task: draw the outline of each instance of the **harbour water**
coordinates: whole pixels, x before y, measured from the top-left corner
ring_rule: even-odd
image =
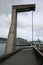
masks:
[[[5,49],[5,45],[7,44],[3,43],[1,44],[0,42],[0,56],[4,54]]]

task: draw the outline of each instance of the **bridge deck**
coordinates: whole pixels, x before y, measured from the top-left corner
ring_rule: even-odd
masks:
[[[33,52],[32,54],[32,49],[22,49],[21,51],[7,59],[5,61],[0,64],[1,65],[39,65],[37,60],[34,54]]]

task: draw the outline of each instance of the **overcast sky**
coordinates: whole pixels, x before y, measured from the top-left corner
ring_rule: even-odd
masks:
[[[8,37],[8,34],[11,22],[11,17],[12,5],[26,4],[36,4],[36,8],[34,13],[33,11],[33,24],[34,26],[33,25],[34,29],[33,27],[34,31],[33,34],[34,32],[33,39],[36,40],[37,40],[39,36],[39,39],[43,41],[43,0],[0,0],[0,37]],[[22,13],[17,13],[17,37],[19,37],[23,38],[27,40],[32,40],[32,12],[26,12]]]

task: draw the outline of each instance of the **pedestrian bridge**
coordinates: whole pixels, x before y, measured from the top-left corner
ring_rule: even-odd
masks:
[[[39,65],[39,63],[34,53],[32,48],[28,48],[30,49],[22,49],[18,52],[15,54],[14,54],[5,60],[2,60],[4,61],[0,63],[0,65]]]

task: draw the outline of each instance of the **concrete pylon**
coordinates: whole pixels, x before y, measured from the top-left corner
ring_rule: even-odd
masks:
[[[11,51],[17,49],[15,47],[16,35],[16,15],[17,17],[16,13],[16,9],[12,9],[12,18],[11,25],[8,37],[6,44],[5,53],[6,54],[13,52]],[[13,48],[13,46],[14,46],[14,47]]]
[[[8,37],[6,44],[5,53],[6,54],[10,53],[14,50],[15,52],[16,46],[16,29],[17,25],[16,27],[17,23],[17,12],[18,12],[31,11],[35,11],[35,4],[26,4],[28,5],[24,4],[26,5],[13,5],[12,8],[12,16],[11,25]]]

